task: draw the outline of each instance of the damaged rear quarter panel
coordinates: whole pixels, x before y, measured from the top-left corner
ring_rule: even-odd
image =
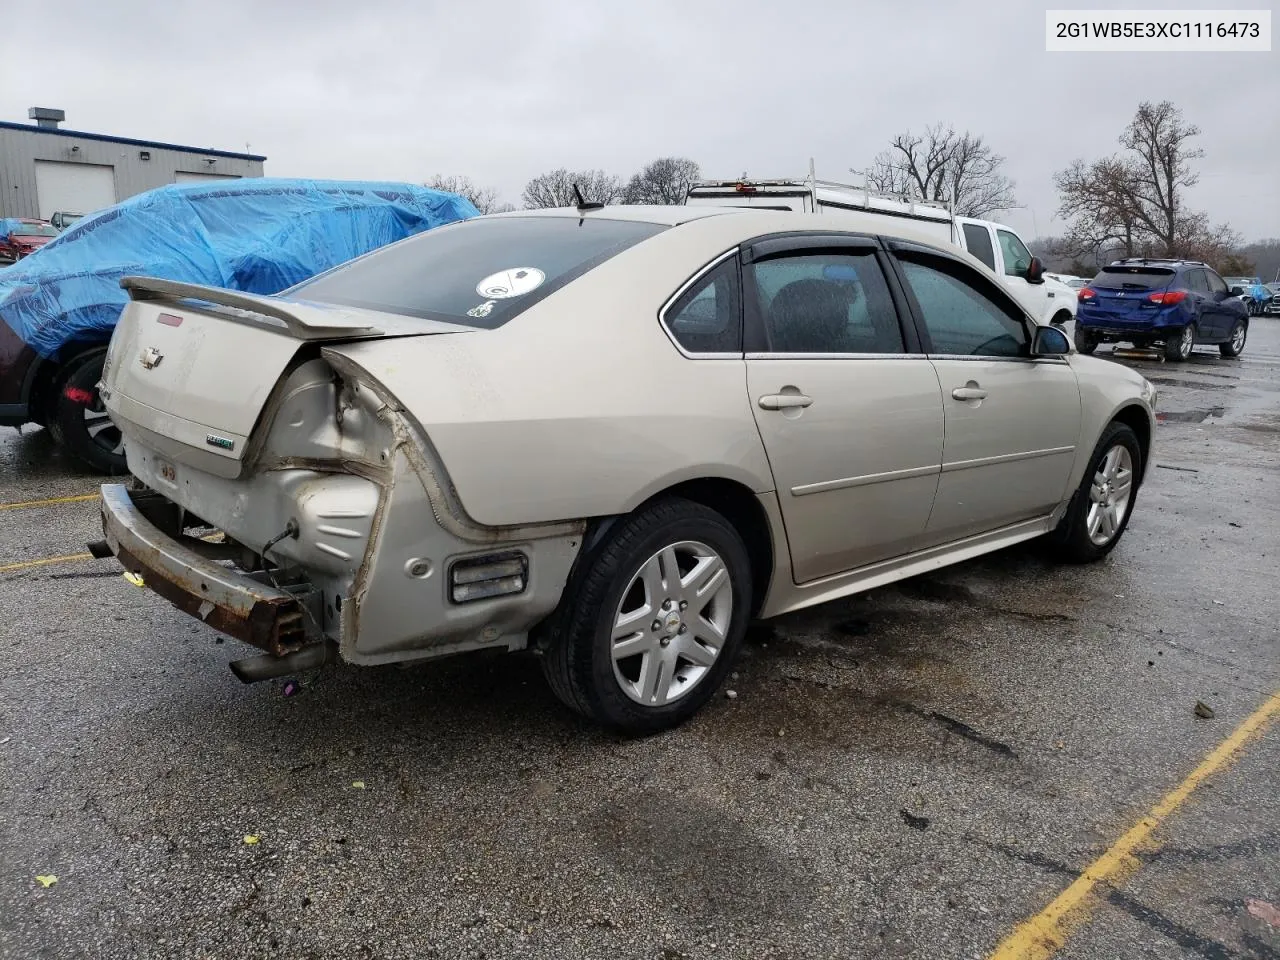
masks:
[[[684,480],[713,476],[733,480],[760,494],[774,487],[750,406],[742,358],[688,359],[678,352],[658,322],[658,308],[693,272],[742,239],[733,217],[716,217],[683,226],[635,246],[564,287],[498,329],[459,336],[360,342],[329,347],[325,354],[346,357],[374,379],[421,426],[466,514],[482,526],[501,527],[569,521],[628,512],[648,497]],[[679,231],[686,242],[670,244],[666,237]]]

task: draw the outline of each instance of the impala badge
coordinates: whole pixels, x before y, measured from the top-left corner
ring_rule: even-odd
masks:
[[[212,434],[206,434],[206,444],[211,446],[216,447],[230,451],[234,449],[234,441],[228,438]]]
[[[163,355],[153,347],[148,347],[142,353],[140,357],[140,361],[144,368],[149,370],[154,368],[159,365],[163,358]]]

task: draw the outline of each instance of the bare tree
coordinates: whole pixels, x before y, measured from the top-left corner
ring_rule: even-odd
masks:
[[[500,212],[497,191],[490,188],[480,187],[468,176],[436,174],[427,181],[425,185],[431,188],[460,195],[471,201],[481,214]]]
[[[678,157],[661,157],[648,164],[628,182],[624,192],[624,203],[678,205],[684,203],[690,185],[701,176],[699,164],[689,159]]]
[[[1069,222],[1065,243],[1074,251],[1102,263],[1105,254],[1194,257],[1216,262],[1240,245],[1240,238],[1225,225],[1211,225],[1206,214],[1187,209],[1184,193],[1199,180],[1190,163],[1203,156],[1203,151],[1189,145],[1200,129],[1183,122],[1181,111],[1167,100],[1157,104],[1143,102],[1119,138],[1123,152],[1088,163],[1078,159],[1054,177],[1061,195],[1058,215]]]
[[[538,175],[527,182],[523,191],[522,199],[526,209],[574,206],[576,202],[574,186],[580,188],[584,201],[611,204],[620,203],[625,192],[620,179],[601,170],[571,171],[564,167]]]
[[[879,191],[908,197],[951,203],[956,214],[977,217],[1015,206],[1014,183],[1000,172],[1005,158],[994,151],[981,136],[957,132],[952,126],[939,124],[927,128],[921,136],[909,131],[894,138],[889,149],[877,155],[867,177],[870,184]]]

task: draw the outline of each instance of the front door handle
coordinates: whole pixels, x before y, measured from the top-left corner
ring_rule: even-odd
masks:
[[[813,401],[811,397],[800,394],[777,394],[761,396],[757,402],[761,408],[767,410],[780,410],[794,408],[802,408],[810,406]]]
[[[985,399],[988,395],[987,391],[972,383],[966,386],[953,389],[952,393],[953,399],[964,401],[972,401]]]

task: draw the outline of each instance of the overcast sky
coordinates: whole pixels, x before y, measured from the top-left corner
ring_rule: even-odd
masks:
[[[1172,99],[1204,133],[1194,204],[1252,239],[1280,236],[1280,54],[1077,54],[1044,52],[1044,5],[1008,0],[834,2],[545,0],[521,3],[496,0],[292,0],[37,0],[7,9],[0,38],[0,119],[25,122],[30,105],[63,108],[69,129],[266,154],[268,175],[423,181],[435,172],[466,174],[516,203],[528,177],[553,167],[600,168],[626,176],[657,155],[682,154],[698,161],[707,175],[804,175],[811,155],[821,178],[849,180],[848,168],[864,169],[895,133],[940,121],[983,135],[1006,160],[1022,209],[1000,215],[1028,236],[1056,232],[1053,174],[1075,157],[1093,158],[1117,149],[1116,138],[1142,99]],[[1193,7],[1264,7],[1275,0],[1197,1]],[[1130,6],[1089,0],[1087,9]]]

